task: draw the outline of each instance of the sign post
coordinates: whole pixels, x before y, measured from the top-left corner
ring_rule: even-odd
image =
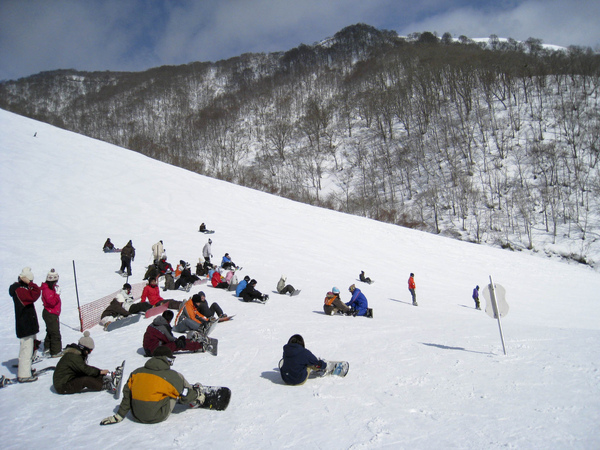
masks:
[[[484,297],[487,301],[485,311],[490,317],[497,320],[502,344],[504,353],[506,355],[506,350],[500,318],[505,316],[508,314],[509,308],[505,298],[506,289],[500,285],[494,284],[491,275],[490,278],[490,283],[483,292]]]

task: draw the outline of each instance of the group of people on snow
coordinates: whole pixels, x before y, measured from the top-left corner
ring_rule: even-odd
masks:
[[[143,338],[144,354],[150,358],[144,366],[134,371],[123,388],[123,399],[117,413],[102,420],[101,425],[120,423],[129,411],[141,423],[155,423],[166,419],[177,402],[193,405],[204,402],[204,395],[198,385],[192,385],[179,373],[171,369],[177,352],[203,352],[209,350],[211,343],[207,335],[214,323],[227,317],[217,302],[208,303],[205,292],[200,291],[184,302],[162,298],[157,280],[161,276],[165,276],[165,291],[167,287],[167,276],[171,277],[173,289],[188,288],[202,276],[208,276],[213,287],[233,290],[242,301],[265,303],[269,297],[256,289],[257,281],[246,275],[239,283],[235,273],[239,268],[226,252],[218,268],[212,264],[212,239],[208,239],[196,268],[196,274],[191,273],[190,265],[182,260],[175,271],[167,260],[162,239],[152,246],[152,264],[145,277],[148,281],[138,303],[131,294],[131,285],[127,282],[101,315],[101,326],[123,317],[146,312],[152,308],[166,305],[166,310],[156,317],[147,328]],[[61,308],[59,277],[55,270],[51,269],[41,287],[36,286],[31,268],[26,266],[8,292],[14,300],[17,336],[20,340],[18,381],[22,383],[38,380],[30,365],[37,346],[36,334],[40,331],[34,304],[41,295],[44,306],[43,317],[47,330],[43,349],[52,357],[60,357],[53,378],[56,393],[63,394],[105,390],[114,392],[120,375],[118,368],[113,372],[88,365],[87,360],[95,345],[87,330],[78,342],[62,347],[59,319]],[[312,372],[324,373],[328,362],[318,358],[307,349],[302,336],[294,334],[284,346],[280,369],[283,381],[291,386],[304,384]],[[353,284],[349,287],[350,300],[344,304],[340,297],[340,290],[335,286],[326,295],[323,308],[326,315],[340,314],[356,316],[373,317],[373,313],[363,292]],[[131,276],[131,263],[135,258],[135,250],[131,240],[121,249],[116,249],[108,238],[103,247],[104,252],[121,252],[121,266],[119,273]],[[295,295],[298,291],[287,282],[287,277],[282,275],[275,288],[280,295]],[[413,305],[417,306],[415,279],[412,272],[407,282]],[[156,383],[157,378],[161,380],[160,396],[148,384]],[[479,285],[473,291],[472,297],[479,310]],[[362,270],[359,276],[361,282],[372,284],[372,280]],[[182,333],[177,338],[174,333]]]

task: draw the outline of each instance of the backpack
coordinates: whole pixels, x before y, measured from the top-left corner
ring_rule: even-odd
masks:
[[[166,273],[165,276],[165,290],[174,290],[175,288],[175,281],[173,275],[170,273]]]
[[[237,287],[238,283],[238,279],[236,274],[234,274],[231,279],[230,282],[228,290],[231,291],[235,291]]]

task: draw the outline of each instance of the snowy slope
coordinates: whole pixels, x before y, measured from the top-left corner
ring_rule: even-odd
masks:
[[[53,392],[49,375],[30,385],[10,386],[0,391],[2,406],[0,425],[3,448],[177,448],[201,445],[211,448],[526,448],[598,448],[600,444],[600,276],[588,268],[471,244],[297,203],[198,175],[151,160],[147,157],[0,110],[0,255],[6,312],[0,319],[0,374],[13,374],[18,351],[12,304],[7,291],[24,266],[32,266],[38,285],[52,266],[59,272],[63,303],[61,326],[64,346],[80,338],[72,262],[76,262],[80,301],[84,304],[118,289],[125,280],[113,272],[119,268],[119,255],[100,252],[107,236],[120,248],[131,238],[137,250],[132,282],[140,282],[154,242],[162,238],[171,263],[184,259],[195,265],[207,237],[196,231],[201,221],[217,231],[212,237],[215,260],[228,251],[246,274],[258,280],[258,289],[272,296],[266,305],[241,303],[229,293],[204,286],[209,301],[217,301],[235,320],[220,325],[212,335],[220,340],[218,357],[201,354],[178,356],[174,367],[190,381],[230,386],[234,394],[227,412],[177,409],[167,422],[151,426],[135,423],[130,416],[121,424],[101,428],[98,421],[116,411],[117,403],[105,392],[61,397]],[[276,368],[287,339],[294,333],[302,333],[309,348],[321,358],[350,361],[350,371],[346,379],[315,379],[298,388],[283,385]],[[107,334],[95,326],[91,331],[97,345],[89,363],[109,370],[127,358],[127,373],[146,362],[138,352],[148,320]],[[502,322],[508,355],[504,357],[496,321],[474,308],[469,294],[476,283],[484,287],[490,275],[506,289],[510,312]],[[375,318],[329,317],[321,314],[323,297],[332,286],[340,287],[343,300],[349,300],[348,285],[359,283],[375,312]],[[272,292],[282,272],[303,294],[292,299]],[[419,307],[411,307],[406,282],[410,271],[416,274]],[[361,268],[377,282],[369,286],[356,281]],[[182,300],[188,293],[174,291],[170,297]],[[40,300],[37,308],[44,337]]]

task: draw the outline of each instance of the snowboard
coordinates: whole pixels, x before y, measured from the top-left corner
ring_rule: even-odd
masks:
[[[161,314],[168,309],[168,302],[166,302],[158,306],[154,306],[154,307],[146,311],[145,316],[145,318],[149,318]]]
[[[128,276],[127,272],[120,273],[120,271],[118,270],[114,272],[122,276],[123,277],[127,278],[129,275]]]
[[[9,378],[3,375],[1,376],[0,377],[0,388],[2,388],[8,385],[16,384],[20,384],[18,383],[18,379],[17,377],[13,378]],[[35,371],[34,376],[39,376],[45,373],[55,370],[56,366],[50,366]]]
[[[215,232],[215,230],[210,230],[200,231],[199,229],[199,232],[206,234],[214,234]]]
[[[194,338],[190,338],[196,342],[200,342],[205,343],[207,342],[207,346],[204,350],[214,356],[217,356],[218,352],[218,339],[206,336],[201,338],[200,337]],[[177,351],[176,354],[197,353],[197,351],[189,351]]]
[[[334,376],[345,377],[349,370],[349,363],[346,361],[327,361],[327,366],[325,370],[319,372],[319,376],[328,376],[332,375]]]
[[[138,314],[134,314],[127,317],[120,319],[118,319],[105,325],[104,329],[109,332],[122,327],[138,322],[142,316]]]
[[[196,402],[189,405],[192,408],[208,409],[220,411],[225,410],[228,406],[231,396],[231,391],[228,387],[214,386],[200,386],[200,389],[205,398],[202,404]]]
[[[121,390],[122,383],[123,379],[125,363],[126,361],[124,360],[121,365],[116,368],[115,371],[115,390],[114,397],[117,401],[120,398]]]
[[[290,295],[292,296],[296,296],[300,294],[301,290],[297,289]]]
[[[233,316],[228,316],[223,318],[219,318],[218,320],[219,324],[221,322],[225,322],[231,320],[232,320],[235,315],[231,315]]]

